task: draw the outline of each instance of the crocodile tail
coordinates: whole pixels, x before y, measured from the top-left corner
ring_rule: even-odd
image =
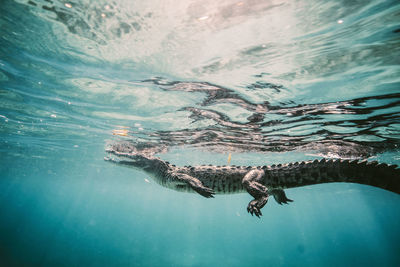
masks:
[[[311,161],[291,163],[282,165],[266,166],[267,178],[266,184],[288,188],[324,183],[335,182],[341,182],[356,183],[368,185],[381,188],[395,193],[400,194],[400,170],[397,165],[390,165],[373,161],[369,162],[366,160],[361,161],[357,160],[329,160],[324,159]]]

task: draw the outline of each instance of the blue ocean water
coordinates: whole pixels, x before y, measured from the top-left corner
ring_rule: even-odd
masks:
[[[103,160],[106,145],[121,140],[157,149],[160,157],[177,165],[226,164],[251,165],[282,163],[320,158],[363,158],[400,165],[400,59],[400,4],[396,1],[263,1],[259,0],[243,1],[179,1],[1,0],[0,9],[0,266],[268,266],[400,266],[400,198],[397,194],[365,185],[337,183],[316,185],[285,190],[294,203],[282,206],[271,200],[264,208],[262,219],[250,216],[245,209],[252,196],[245,194],[218,195],[212,200],[195,194],[176,192],[156,184],[145,172],[108,163]]]

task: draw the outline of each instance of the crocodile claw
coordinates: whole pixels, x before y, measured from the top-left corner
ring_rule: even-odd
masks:
[[[186,181],[194,191],[207,198],[213,198],[215,193],[216,192],[212,189],[205,186],[204,185],[199,179],[183,174],[180,174],[180,177]]]
[[[274,197],[274,198],[278,204],[282,205],[283,204],[289,204],[289,202],[293,202],[294,201],[288,198],[287,197],[284,191],[285,190],[279,189],[273,189],[269,191]]]
[[[283,200],[279,200],[279,202],[277,199],[277,203],[281,205],[284,204],[289,204],[289,202],[293,202],[293,200],[287,198]]]
[[[248,205],[247,210],[252,216],[255,215],[256,215],[259,219],[261,215],[262,217],[262,213],[260,209],[260,208],[257,207],[258,202],[255,200],[251,201]]]
[[[210,188],[203,186],[199,187],[192,187],[196,192],[203,196],[207,198],[214,198],[215,191]]]

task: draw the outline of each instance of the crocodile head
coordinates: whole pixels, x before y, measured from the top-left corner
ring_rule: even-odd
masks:
[[[105,148],[105,150],[110,155],[104,159],[124,165],[152,172],[153,171],[160,168],[161,160],[153,156],[152,154],[137,150],[136,148],[128,143],[115,143]]]

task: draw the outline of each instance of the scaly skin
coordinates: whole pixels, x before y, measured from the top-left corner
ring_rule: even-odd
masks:
[[[178,191],[195,192],[209,199],[216,194],[225,194],[247,192],[255,198],[247,206],[248,212],[258,217],[262,215],[261,210],[267,202],[270,195],[280,204],[286,204],[293,201],[287,198],[283,188],[291,188],[315,184],[334,182],[347,182],[364,184],[382,188],[400,194],[400,169],[395,165],[388,165],[383,163],[354,160],[318,160],[268,166],[249,167],[243,166],[214,166],[210,165],[178,167],[160,159],[144,153],[128,152],[120,147],[114,146],[105,150],[118,158],[106,156],[105,160],[147,171],[161,185]]]

